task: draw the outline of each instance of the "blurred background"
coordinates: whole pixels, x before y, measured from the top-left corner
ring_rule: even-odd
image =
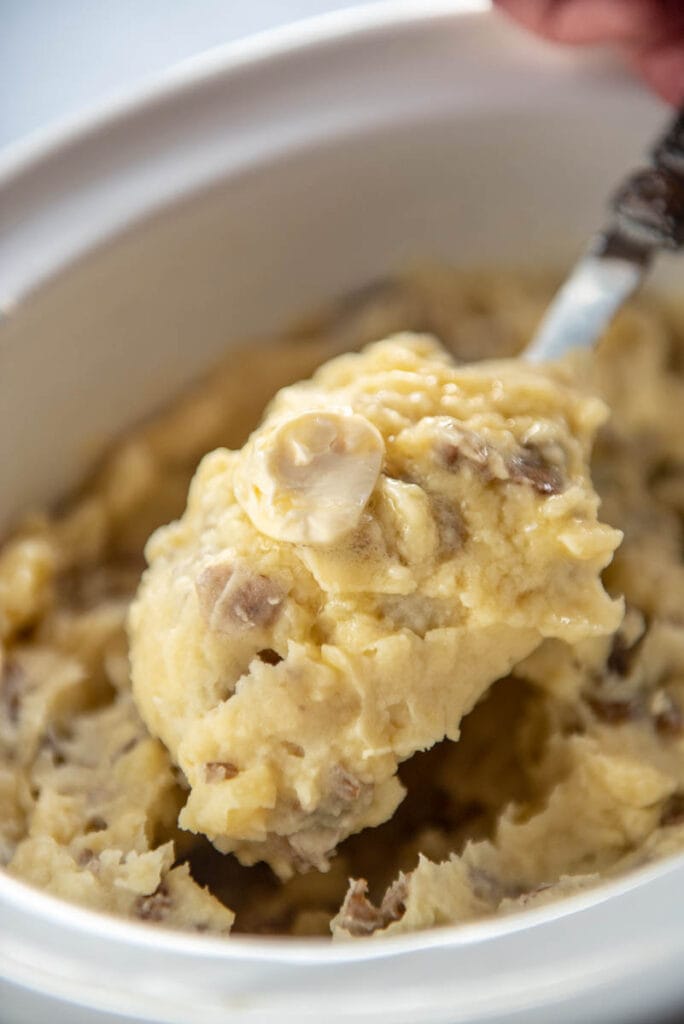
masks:
[[[122,96],[149,78],[157,77],[170,67],[205,50],[298,19],[356,5],[352,0],[0,0],[0,148],[17,141],[32,133],[112,97]]]

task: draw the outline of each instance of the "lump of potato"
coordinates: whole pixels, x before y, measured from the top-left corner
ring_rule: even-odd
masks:
[[[337,843],[350,834],[390,818],[403,796],[396,765],[445,737],[458,739],[460,722],[490,685],[549,636],[571,641],[616,630],[622,606],[608,597],[599,579],[622,535],[597,521],[598,499],[591,485],[588,462],[593,435],[607,415],[604,403],[570,389],[560,374],[508,360],[458,366],[429,336],[400,335],[325,364],[309,381],[284,389],[274,398],[261,424],[241,451],[217,450],[203,458],[192,483],[185,515],[154,534],[146,547],[149,564],[129,619],[134,699],[149,729],[163,740],[191,787],[179,823],[248,864],[264,859],[281,877],[314,866],[324,871]]]

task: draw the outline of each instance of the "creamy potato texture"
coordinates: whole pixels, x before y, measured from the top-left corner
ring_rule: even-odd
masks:
[[[643,302],[623,313],[595,353],[542,371],[508,358],[524,346],[553,289],[541,279],[433,271],[367,290],[257,352],[246,348],[177,405],[119,444],[79,496],[54,515],[34,514],[0,548],[0,855],[7,871],[64,898],[145,920],[199,930],[366,936],[462,921],[547,901],[676,850],[684,844],[684,659],[682,517],[684,510],[684,335],[675,314]]]
[[[159,531],[146,547],[150,566],[130,615],[133,695],[148,728],[162,739],[192,787],[180,826],[207,835],[222,852],[234,852],[246,864],[262,858],[282,877],[312,866],[323,871],[341,838],[389,819],[405,793],[396,775],[397,763],[445,738],[458,739],[461,720],[487,688],[549,636],[571,641],[616,630],[623,608],[607,596],[598,580],[621,536],[598,522],[588,468],[590,441],[607,412],[602,404],[515,360],[460,366],[429,336],[401,335],[326,363],[309,382],[281,390],[242,452],[217,451],[204,458],[191,485],[188,508],[180,521]]]

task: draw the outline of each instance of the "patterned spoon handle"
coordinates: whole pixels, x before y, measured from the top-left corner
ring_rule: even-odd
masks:
[[[552,302],[533,340],[523,355],[528,361],[539,362],[560,357],[573,348],[593,346],[619,308],[640,284],[658,250],[676,251],[684,247],[684,110],[680,110],[665,133],[651,151],[652,164],[628,177],[613,196],[610,206],[612,217],[608,227],[596,237]]]

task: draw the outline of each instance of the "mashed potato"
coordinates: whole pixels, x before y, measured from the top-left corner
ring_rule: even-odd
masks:
[[[235,355],[204,385],[119,445],[79,496],[56,514],[29,518],[0,549],[0,857],[9,872],[74,902],[178,927],[301,934],[367,935],[458,922],[555,898],[684,846],[684,648],[682,542],[684,443],[683,335],[673,315],[644,303],[624,311],[595,354],[543,372],[506,359],[525,345],[552,289],[544,282],[520,277],[434,271],[369,290],[268,346]],[[152,530],[182,514],[190,477],[206,452],[193,481],[185,514],[149,540],[150,567],[131,611],[132,688],[125,623],[143,568],[142,549]],[[245,447],[269,397],[340,353],[390,336],[358,354],[335,357],[306,384],[282,390]]]
[[[621,535],[596,521],[598,500],[589,478],[588,457],[594,430],[608,415],[604,405],[515,360],[459,366],[428,336],[400,335],[325,364],[309,382],[283,389],[273,401],[264,420],[240,452],[219,449],[204,458],[191,485],[187,510],[181,520],[157,532],[146,547],[150,566],[130,615],[133,695],[146,724],[164,743],[192,787],[180,825],[207,835],[222,852],[235,852],[243,864],[265,859],[281,877],[313,866],[324,871],[340,839],[390,818],[405,793],[396,775],[397,763],[445,738],[458,740],[461,721],[488,687],[550,636],[570,641],[613,633],[622,619],[622,603],[611,601],[599,581]]]

